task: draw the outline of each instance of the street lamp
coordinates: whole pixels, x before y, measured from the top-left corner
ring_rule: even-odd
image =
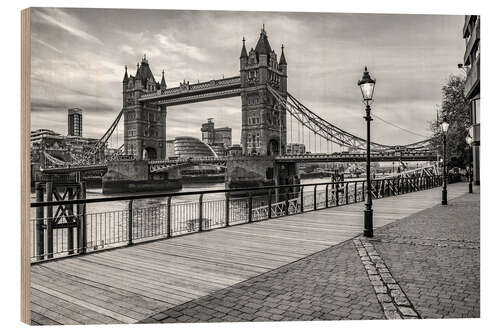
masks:
[[[442,205],[447,205],[447,176],[446,155],[446,134],[448,130],[449,126],[449,124],[445,115],[440,126],[442,131],[443,137],[443,176],[442,197]]]
[[[469,189],[469,193],[473,193],[472,174],[472,144],[473,140],[471,136],[469,135],[467,135],[466,140],[465,138],[467,144],[469,147]]]
[[[370,122],[372,119],[370,114],[371,110],[370,105],[373,100],[373,94],[376,81],[370,77],[366,65],[365,68],[362,79],[358,81],[358,85],[362,93],[363,101],[366,107],[365,108],[366,114],[364,118],[367,124],[366,155],[367,156],[366,163],[366,179],[367,183],[364,216],[364,237],[373,237],[373,216],[372,203],[371,188],[370,165],[371,161],[370,150]]]

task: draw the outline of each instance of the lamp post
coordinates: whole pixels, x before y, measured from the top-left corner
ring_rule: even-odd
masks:
[[[469,173],[468,177],[469,185],[469,193],[473,193],[472,174],[472,144],[473,140],[471,136],[467,135],[466,139],[465,139],[467,144],[469,147],[469,160],[468,158],[469,166]]]
[[[443,136],[443,176],[442,197],[442,205],[447,205],[447,174],[446,147],[446,134],[448,130],[449,126],[449,124],[445,115],[443,118],[441,125],[441,128]]]
[[[373,212],[372,207],[371,184],[371,178],[370,165],[371,161],[370,150],[370,122],[372,119],[370,114],[371,110],[370,105],[373,100],[373,94],[376,81],[370,77],[366,65],[365,68],[362,79],[357,82],[361,90],[366,113],[365,118],[367,125],[366,152],[367,156],[366,163],[366,180],[367,184],[366,191],[366,195],[364,215],[364,237],[373,237]]]

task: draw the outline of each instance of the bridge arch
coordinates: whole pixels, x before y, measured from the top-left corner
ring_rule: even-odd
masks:
[[[279,141],[274,138],[273,138],[269,140],[267,147],[267,154],[268,156],[272,156],[279,155]]]
[[[154,160],[158,158],[158,155],[156,149],[152,147],[146,147],[143,149],[143,153],[142,155],[144,160]]]

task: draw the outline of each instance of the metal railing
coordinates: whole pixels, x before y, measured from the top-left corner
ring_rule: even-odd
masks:
[[[57,201],[43,201],[43,193],[37,198],[39,202],[34,202],[30,205],[36,212],[36,218],[30,220],[31,250],[31,261],[36,262],[96,251],[199,232],[246,223],[254,222],[365,201],[366,180],[289,185],[244,189],[235,189],[189,192],[167,193]],[[374,199],[403,194],[433,188],[441,185],[443,179],[438,176],[422,176],[410,178],[373,179],[371,192]],[[93,203],[127,201],[126,209],[101,212],[86,212]],[[206,198],[215,194],[225,194],[222,199]],[[149,199],[161,199],[161,202],[150,203]]]

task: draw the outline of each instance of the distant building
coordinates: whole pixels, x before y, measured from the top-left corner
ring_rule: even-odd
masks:
[[[76,136],[81,137],[83,132],[83,120],[82,109],[78,108],[71,108],[69,109],[68,110],[68,136]]]
[[[174,157],[176,156],[175,151],[175,139],[170,139],[172,140],[166,140],[166,157]]]
[[[236,144],[228,148],[228,155],[231,156],[242,156],[242,152],[243,150],[241,146],[242,145]]]
[[[465,46],[464,61],[463,65],[467,72],[467,77],[465,83],[464,93],[466,98],[471,104],[471,119],[472,127],[469,133],[473,139],[473,178],[476,185],[480,185],[480,16],[476,15],[466,15],[462,33],[465,40]]]
[[[214,143],[215,135],[214,131],[215,129],[215,125],[213,121],[213,118],[209,118],[206,123],[203,123],[201,128],[202,136],[202,141],[207,144],[211,145]]]
[[[40,129],[31,131],[30,136],[31,158],[31,162],[45,164],[45,153],[58,159],[63,162],[70,162],[74,160],[74,158],[80,158],[84,154],[89,151],[98,143],[99,139],[90,138],[86,138],[78,136],[64,136],[49,129]],[[105,145],[101,153],[103,155],[108,152],[107,145]]]
[[[206,123],[203,123],[201,128],[202,136],[202,141],[212,147],[216,151],[219,156],[223,156],[227,154],[227,149],[231,146],[232,142],[232,128],[228,127],[215,128],[215,123],[213,122],[213,118],[209,118]]]
[[[304,144],[294,143],[290,143],[286,145],[286,154],[289,155],[298,155],[305,154],[306,152],[306,148]]]
[[[211,157],[217,157],[217,154],[210,145],[197,139],[197,138],[185,136],[175,137],[174,144],[175,155],[181,158]]]

